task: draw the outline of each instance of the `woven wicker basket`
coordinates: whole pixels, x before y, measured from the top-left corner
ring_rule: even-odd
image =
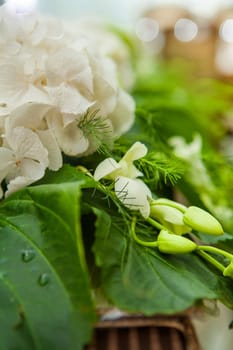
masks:
[[[93,340],[92,344],[88,345],[85,350],[201,350],[192,324],[190,318],[187,314],[183,314],[175,316],[156,316],[152,317],[134,316],[125,316],[119,319],[113,321],[109,320],[100,321],[96,326],[94,332]]]

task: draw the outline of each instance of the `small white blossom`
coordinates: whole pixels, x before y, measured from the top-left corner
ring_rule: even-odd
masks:
[[[145,156],[147,152],[147,149],[145,145],[139,142],[135,142],[118,163],[112,158],[108,158],[106,159],[98,165],[94,173],[94,179],[99,180],[103,178],[107,178],[111,179],[115,181],[115,192],[117,196],[121,201],[124,205],[132,210],[139,210],[144,217],[148,217],[150,212],[150,208],[149,199],[152,197],[151,192],[142,180],[137,178],[144,175],[134,166],[133,162]]]
[[[112,158],[107,158],[97,166],[94,175],[95,180],[99,180],[102,178],[108,178],[114,180],[118,177],[122,176],[134,179],[144,174],[138,170],[133,163],[134,161],[139,159],[143,157],[147,154],[147,149],[145,145],[139,142],[135,142],[126,153],[118,163]]]
[[[150,215],[150,209],[149,200],[152,196],[150,190],[142,180],[138,179],[132,179],[122,176],[118,176],[115,181],[115,192],[117,196],[124,205],[128,208],[132,210],[136,210],[140,211],[141,215],[146,218]]]
[[[202,145],[202,140],[200,135],[196,134],[193,139],[192,143],[187,143],[185,139],[183,137],[177,136],[172,137],[169,141],[169,142],[174,148],[174,152],[176,156],[186,160],[195,159],[200,159],[201,155]]]
[[[227,207],[219,198],[218,188],[214,184],[202,159],[202,140],[200,135],[195,135],[194,139],[190,144],[186,143],[185,139],[181,137],[174,137],[170,139],[170,143],[174,148],[174,154],[178,157],[182,159],[186,162],[188,166],[187,175],[192,183],[197,189],[203,202],[207,208],[211,211],[213,215],[225,222],[231,224],[233,217],[231,208]]]
[[[200,135],[196,134],[193,139],[192,143],[187,143],[183,137],[173,137],[168,141],[173,147],[173,151],[175,155],[179,158],[183,159],[189,166],[189,175],[195,185],[202,187],[205,186],[211,189],[213,186],[211,178],[209,176],[205,166],[202,160],[202,140]],[[198,173],[198,176],[195,175]]]

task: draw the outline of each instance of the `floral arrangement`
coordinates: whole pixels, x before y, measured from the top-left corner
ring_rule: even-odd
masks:
[[[208,111],[204,107],[210,95],[203,95],[204,100],[195,105],[195,100],[170,85],[171,80],[161,76],[155,69],[155,64],[149,65],[150,80],[141,67],[149,63],[132,57],[123,37],[97,23],[91,24],[87,22],[69,23],[33,14],[18,14],[3,5],[0,9],[1,46],[0,57],[0,176],[1,184],[0,227],[1,309],[0,324],[2,329],[1,344],[5,350],[17,344],[17,349],[81,349],[90,341],[99,306],[116,307],[123,311],[151,315],[156,313],[171,314],[185,310],[194,305],[202,305],[205,299],[219,300],[233,309],[233,209],[230,193],[233,175],[231,163],[213,148],[211,138],[218,141],[223,137],[209,127],[213,115],[228,109],[231,91],[228,87],[225,91],[225,105],[214,104]],[[207,149],[208,159],[203,157],[203,148]],[[200,114],[204,109],[206,124]],[[154,85],[160,80],[164,86]],[[198,120],[194,111],[201,116]]]

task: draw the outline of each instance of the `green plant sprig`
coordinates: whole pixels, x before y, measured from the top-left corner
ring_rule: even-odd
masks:
[[[123,220],[129,227],[130,225],[132,216],[131,215],[130,211],[124,206],[120,200],[116,195],[114,189],[114,183],[111,181],[107,180],[103,180],[103,182],[97,181],[94,180],[93,176],[88,169],[83,166],[78,166],[77,169],[93,179],[94,188],[93,193],[93,199],[95,196],[96,191],[103,194],[103,200],[108,203],[109,209],[111,205],[115,205]]]
[[[184,172],[184,167],[181,161],[173,157],[168,157],[165,153],[155,152],[151,152],[145,157],[140,159],[135,162],[139,170],[143,172],[144,176],[144,181],[148,184],[157,184],[162,181],[163,183],[168,184],[175,185],[182,176]]]
[[[99,112],[101,112],[97,109],[98,110],[90,111],[88,110],[84,115],[78,122],[77,126],[82,130],[83,134],[87,139],[91,138],[93,142],[97,144],[98,148],[97,147],[98,152],[105,153],[103,154],[109,153],[109,146],[107,146],[113,142],[112,135],[112,131],[111,126],[108,122],[107,118],[100,115]]]

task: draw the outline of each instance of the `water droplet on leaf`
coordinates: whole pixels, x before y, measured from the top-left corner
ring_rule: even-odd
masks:
[[[44,286],[48,284],[50,279],[48,274],[47,273],[43,273],[39,276],[38,281],[38,282],[40,286]]]
[[[35,254],[34,250],[30,249],[28,249],[23,251],[22,250],[21,257],[23,262],[30,262],[35,256]]]

